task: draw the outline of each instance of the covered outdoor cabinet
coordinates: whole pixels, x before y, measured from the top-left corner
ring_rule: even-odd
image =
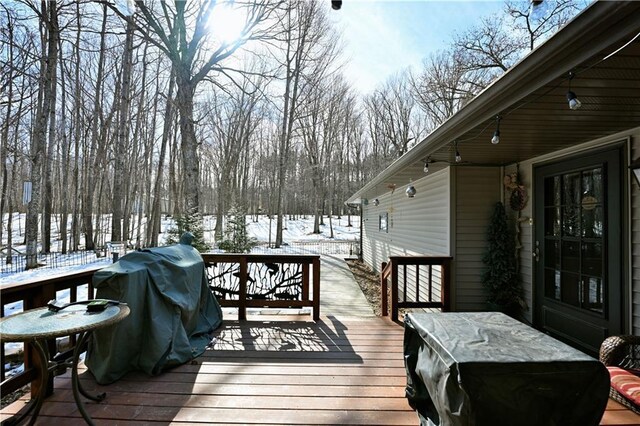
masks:
[[[129,253],[112,265],[99,271],[94,275],[93,284],[96,290],[96,298],[113,299],[128,303],[131,314],[116,326],[96,331],[91,338],[87,355],[86,364],[100,385],[110,383],[120,378],[130,371],[139,370],[151,375],[157,375],[165,369],[184,363],[202,354],[211,340],[210,334],[222,323],[222,313],[220,307],[208,287],[203,260],[198,251],[191,246],[192,234],[184,234],[179,244],[167,247],[155,248]]]
[[[501,313],[466,313],[408,314],[405,318],[405,334],[404,349],[407,378],[406,394],[410,404],[417,412],[422,425],[465,426],[507,425],[530,426],[597,426],[605,410],[608,398],[609,376],[602,363],[544,334]]]

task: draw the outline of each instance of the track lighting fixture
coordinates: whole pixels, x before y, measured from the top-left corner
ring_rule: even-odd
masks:
[[[574,92],[571,89],[571,81],[575,75],[574,74],[573,72],[569,72],[569,89],[566,96],[571,110],[576,110],[580,108],[582,104],[581,103]]]
[[[491,141],[492,144],[498,144],[500,141],[500,123],[501,117],[502,116],[498,115],[496,117],[496,129],[492,138]]]

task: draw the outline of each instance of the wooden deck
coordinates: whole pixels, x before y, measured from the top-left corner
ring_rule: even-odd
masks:
[[[192,363],[180,366],[155,378],[133,372],[110,386],[98,386],[88,372],[82,373],[84,386],[90,391],[107,392],[107,399],[99,404],[88,401],[85,406],[98,425],[190,424],[259,424],[282,425],[336,424],[353,425],[418,425],[417,416],[409,407],[404,396],[405,375],[402,352],[403,329],[399,326],[383,318],[339,319],[324,316],[320,322],[294,321],[226,321],[218,332],[214,347]],[[84,423],[73,401],[68,373],[55,379],[55,392],[44,404],[37,424],[48,425],[58,424],[71,425]],[[640,418],[611,400],[601,425],[640,425]],[[2,419],[20,410],[27,401],[26,397],[2,410]]]

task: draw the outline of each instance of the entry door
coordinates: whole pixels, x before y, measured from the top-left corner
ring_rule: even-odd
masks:
[[[535,169],[535,211],[537,223],[535,234],[536,273],[535,320],[537,326],[589,353],[596,354],[600,344],[607,336],[620,333],[622,321],[623,264],[622,259],[622,208],[621,149],[614,149],[584,157],[540,167]]]

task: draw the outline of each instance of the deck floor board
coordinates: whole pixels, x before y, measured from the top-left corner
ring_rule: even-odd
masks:
[[[317,323],[302,321],[249,321],[245,322],[225,321],[217,335],[214,345],[196,360],[165,372],[161,376],[151,377],[134,371],[111,385],[99,386],[81,364],[81,379],[88,392],[107,392],[107,398],[101,403],[86,402],[85,406],[97,425],[173,425],[182,426],[206,424],[217,425],[257,424],[274,425],[305,425],[314,424],[337,425],[418,425],[418,419],[404,396],[405,376],[402,351],[403,328],[387,320],[373,317],[349,320],[326,317]],[[45,401],[37,425],[55,424],[78,425],[85,424],[73,400],[69,372],[55,379],[55,393]],[[639,417],[611,400],[601,424],[607,426],[640,425]],[[27,401],[27,396],[2,410],[2,420],[22,409]]]

